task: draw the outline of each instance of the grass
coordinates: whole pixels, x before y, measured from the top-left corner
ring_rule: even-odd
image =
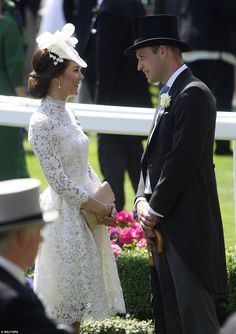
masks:
[[[235,230],[234,219],[234,199],[233,176],[233,158],[226,156],[215,156],[214,158],[218,189],[221,210],[223,222],[225,239],[227,249],[228,248],[236,244]],[[30,176],[36,178],[40,180],[42,184],[42,191],[46,188],[47,182],[41,168],[39,163],[32,152],[30,148],[29,143],[25,140],[25,147],[27,158],[27,162],[30,174]],[[97,156],[97,152],[96,135],[93,133],[89,135],[90,142],[89,151],[89,160],[94,169],[102,181],[102,177],[100,169]],[[125,210],[129,211],[133,211],[133,206],[134,192],[132,188],[131,184],[127,175],[126,174],[125,181],[125,189],[126,201]]]
[[[218,192],[223,222],[224,229],[224,233],[226,245],[227,248],[236,244],[235,228],[234,215],[234,190],[233,183],[234,185],[233,168],[233,158],[228,156],[215,156],[214,160],[216,168],[215,167],[217,182]]]

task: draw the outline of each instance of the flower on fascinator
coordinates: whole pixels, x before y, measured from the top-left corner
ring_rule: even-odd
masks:
[[[78,42],[77,38],[72,36],[75,31],[74,25],[70,23],[66,23],[60,32],[58,29],[54,34],[49,32],[45,32],[36,38],[36,42],[38,43],[38,47],[42,49],[47,49],[58,57],[54,58],[55,56],[50,53],[50,57],[54,59],[54,65],[57,65],[57,63],[63,61],[60,59],[65,59],[72,60],[82,67],[87,67],[87,65],[79,55],[77,51],[75,50],[75,46]]]
[[[55,55],[51,54],[50,50],[49,53],[49,57],[53,59],[54,63],[53,61],[53,64],[56,65],[60,62],[60,63],[64,61],[62,57],[61,59],[58,55],[58,57]]]
[[[165,108],[169,107],[171,100],[171,98],[169,94],[167,93],[163,93],[161,96],[160,104],[161,108],[165,109]]]

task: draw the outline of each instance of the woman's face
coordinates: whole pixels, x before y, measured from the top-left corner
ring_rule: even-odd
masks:
[[[69,61],[69,64],[63,73],[64,74],[61,74],[59,78],[60,82],[60,89],[62,94],[66,96],[77,95],[78,88],[79,84],[80,81],[84,79],[84,77],[81,72],[81,68],[77,63],[73,61]]]

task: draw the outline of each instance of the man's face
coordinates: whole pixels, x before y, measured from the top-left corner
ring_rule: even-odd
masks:
[[[162,46],[158,46],[155,51],[150,47],[146,47],[139,49],[136,50],[136,56],[138,60],[138,70],[143,72],[145,75],[149,83],[151,84],[160,82],[163,78],[164,65],[165,65],[161,50]]]
[[[25,256],[26,256],[27,260],[27,266],[32,266],[34,263],[38,250],[39,245],[40,243],[43,239],[42,234],[42,230],[43,226],[42,225],[39,225],[26,229],[25,232],[26,234],[27,232],[27,236],[25,245],[28,250]]]

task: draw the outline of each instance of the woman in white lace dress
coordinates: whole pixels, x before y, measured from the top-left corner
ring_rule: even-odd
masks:
[[[77,94],[78,85],[83,76],[79,70],[87,65],[79,56],[74,47],[77,41],[72,35],[75,29],[72,24],[68,24],[54,34],[44,33],[37,38],[39,48],[35,53],[32,60],[33,70],[29,76],[29,91],[33,97],[42,98],[41,104],[37,111],[31,116],[29,131],[29,139],[32,149],[39,160],[48,182],[49,186],[42,195],[42,205],[45,210],[51,207],[58,209],[60,218],[57,222],[48,226],[44,232],[44,239],[36,260],[35,273],[35,291],[41,298],[51,316],[74,326],[79,333],[80,322],[86,319],[102,319],[117,313],[125,313],[124,302],[116,265],[109,241],[106,225],[113,220],[114,204],[103,204],[92,197],[101,184],[97,176],[88,162],[88,139],[82,130],[72,111],[67,109],[66,102],[68,96]],[[82,208],[96,214],[100,223],[88,227],[80,212]]]

